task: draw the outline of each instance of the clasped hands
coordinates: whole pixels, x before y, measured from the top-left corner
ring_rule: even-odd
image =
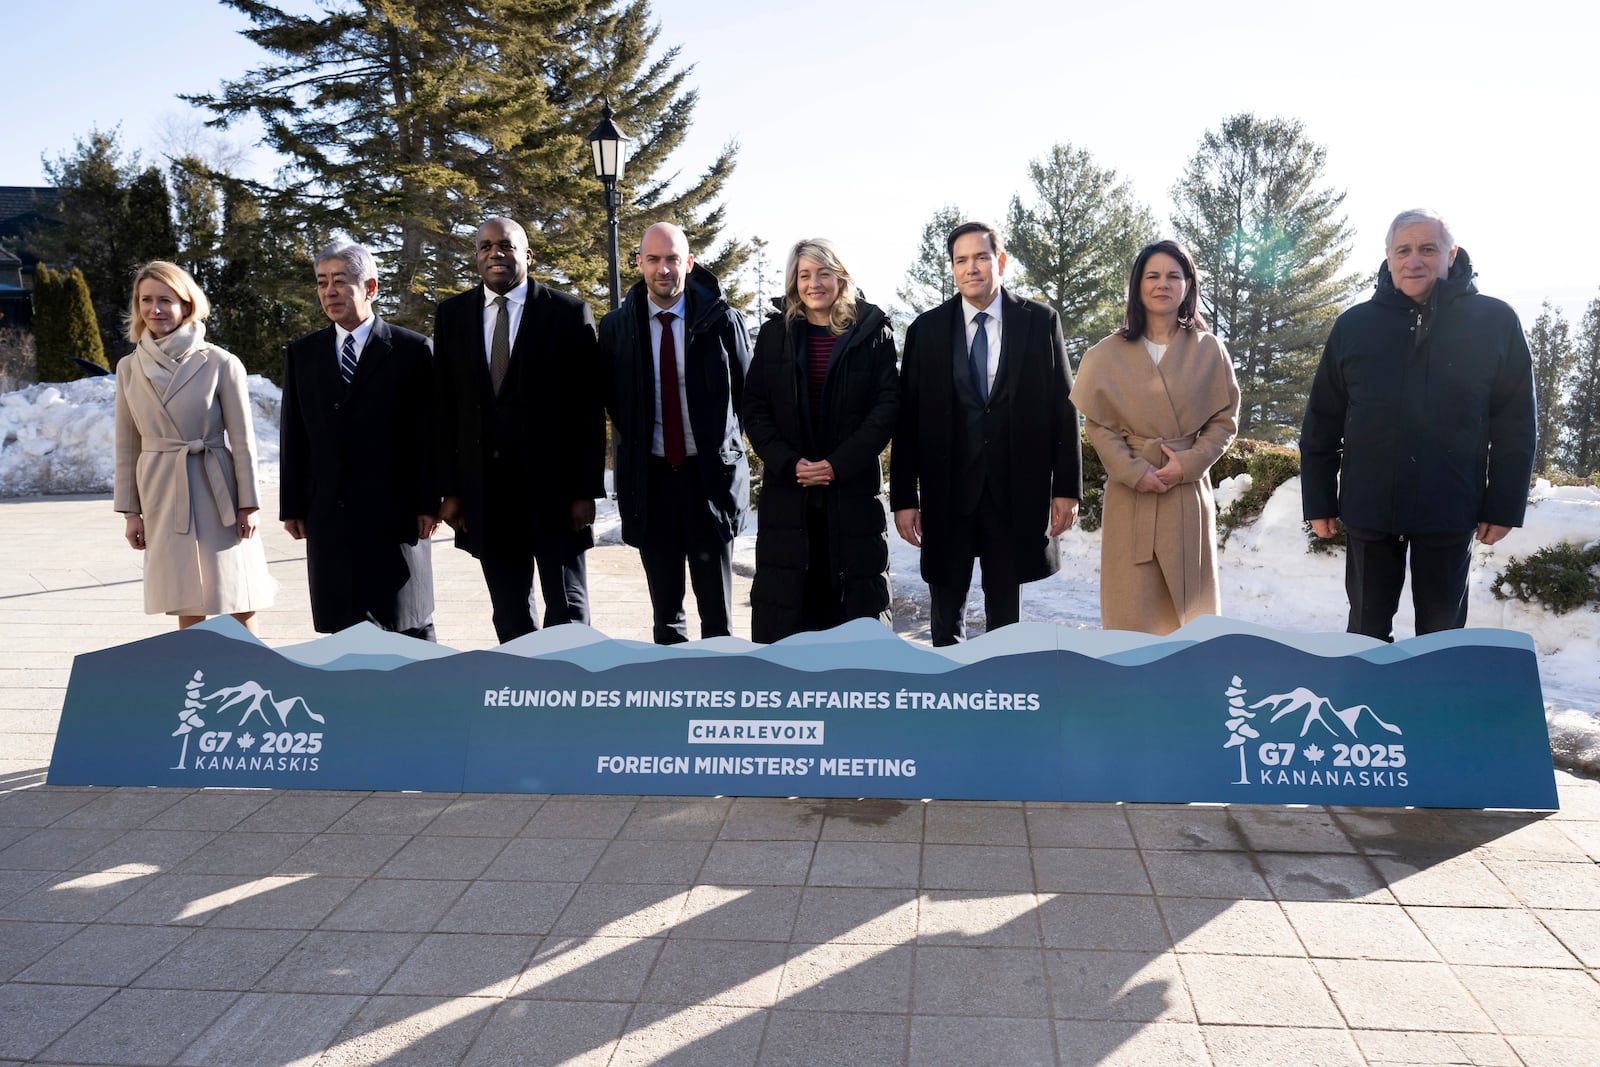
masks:
[[[1164,493],[1183,481],[1183,471],[1176,453],[1165,444],[1159,446],[1168,458],[1168,462],[1159,468],[1150,465],[1133,488],[1138,492],[1153,493]]]

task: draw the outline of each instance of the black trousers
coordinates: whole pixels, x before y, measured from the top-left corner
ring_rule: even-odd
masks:
[[[1474,531],[1458,534],[1399,535],[1347,526],[1346,587],[1350,608],[1347,631],[1393,642],[1393,622],[1405,581],[1409,554],[1416,635],[1464,627],[1467,615],[1467,584]]]
[[[656,644],[676,644],[689,640],[685,609],[685,564],[696,601],[702,638],[731,635],[732,602],[732,543],[724,540],[711,517],[696,457],[687,457],[676,469],[658,456],[649,460],[645,530],[640,552],[652,604],[653,638]]]
[[[1018,622],[1020,617],[1020,584],[1016,576],[1013,551],[1014,536],[1005,518],[1008,509],[987,485],[973,514],[956,517],[950,529],[939,536],[952,542],[955,558],[964,561],[965,580],[952,583],[929,583],[931,642],[936,646],[952,645],[966,639],[966,601],[971,582],[971,566],[974,558],[981,563],[986,632]]]
[[[480,562],[490,596],[497,639],[503,644],[540,628],[540,615],[534,599],[534,576],[536,571],[545,606],[544,625],[550,626],[575,622],[587,624],[590,620],[585,555],[566,543],[531,545],[490,545],[484,549]]]

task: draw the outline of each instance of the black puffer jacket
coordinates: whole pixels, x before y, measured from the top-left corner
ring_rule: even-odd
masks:
[[[832,584],[847,618],[876,617],[889,622],[888,551],[880,456],[892,436],[898,409],[896,354],[890,322],[879,307],[858,301],[858,319],[835,341],[824,389],[824,407],[818,419],[812,419],[805,379],[803,320],[786,324],[781,314],[768,319],[759,332],[744,399],[745,425],[751,444],[764,463],[752,603],[752,639],[768,644],[800,630],[808,555],[807,510],[813,494],[820,494],[827,513]],[[829,461],[835,480],[825,487],[805,489],[795,482],[796,464],[802,459]],[[821,440],[813,440],[815,424]]]
[[[1349,526],[1396,534],[1465,533],[1483,523],[1513,527],[1523,524],[1537,438],[1531,358],[1518,317],[1505,302],[1478,293],[1468,253],[1459,249],[1448,277],[1437,282],[1426,306],[1418,305],[1395,287],[1386,263],[1380,270],[1373,298],[1343,313],[1333,327],[1310,393],[1300,441],[1304,517],[1311,519],[1339,516]]]

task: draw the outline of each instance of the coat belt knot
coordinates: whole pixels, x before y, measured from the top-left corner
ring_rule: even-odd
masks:
[[[207,437],[190,440],[156,437],[144,437],[141,445],[143,452],[171,454],[174,462],[183,463],[187,455],[205,454],[204,465],[206,479],[221,525],[230,526],[235,522],[237,510],[225,476],[222,458],[229,456],[221,431]],[[175,533],[188,534],[191,509],[188,477],[179,476],[173,480],[181,497],[180,505],[175,512]]]

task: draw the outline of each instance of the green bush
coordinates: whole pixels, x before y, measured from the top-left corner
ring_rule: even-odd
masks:
[[[1259,515],[1274,492],[1287,481],[1299,475],[1299,452],[1291,448],[1250,441],[1244,471],[1251,476],[1251,487],[1234,499],[1218,518],[1219,543],[1225,545],[1233,530],[1252,524]],[[1214,477],[1220,462],[1212,468]]]
[[[84,276],[77,267],[68,272],[54,271],[41,262],[35,273],[33,329],[38,380],[44,382],[67,382],[83,377],[86,373],[72,360],[81,359],[109,369]]]
[[[1561,542],[1539,549],[1524,559],[1513,558],[1505,570],[1494,581],[1490,589],[1498,600],[1513,598],[1541,605],[1559,615],[1600,601],[1600,541],[1583,548],[1568,542]]]

